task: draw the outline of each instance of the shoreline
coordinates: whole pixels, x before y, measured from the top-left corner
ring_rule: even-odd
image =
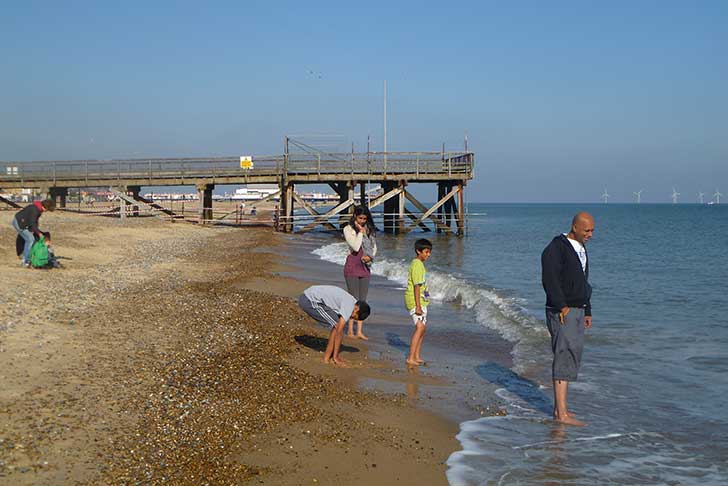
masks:
[[[42,226],[52,231],[57,254],[71,258],[62,270],[42,271],[21,269],[10,248],[15,235],[9,225],[13,212],[0,214],[0,234],[4,243],[0,259],[7,284],[2,292],[7,304],[1,314],[0,359],[5,387],[0,396],[0,476],[19,484],[161,483],[192,484],[242,481],[256,478],[267,484],[321,483],[372,484],[398,477],[422,484],[446,484],[444,460],[459,447],[454,437],[458,426],[412,404],[402,395],[358,389],[356,372],[378,373],[385,364],[370,360],[363,345],[351,370],[338,370],[319,363],[324,332],[311,325],[291,300],[276,295],[270,268],[277,257],[261,249],[281,243],[270,230],[206,228],[151,219],[119,221],[54,213],[43,217]],[[263,284],[260,290],[240,288],[245,279]]]

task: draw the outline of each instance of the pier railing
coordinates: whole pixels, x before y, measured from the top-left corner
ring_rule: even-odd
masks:
[[[101,160],[83,160],[16,162],[0,162],[0,186],[7,187],[29,183],[43,183],[62,186],[66,182],[79,183],[110,183],[133,180],[152,185],[156,182],[207,179],[232,179],[251,176],[269,177],[273,180],[285,174],[290,177],[324,175],[361,176],[365,175],[383,177],[405,174],[424,177],[435,175],[469,179],[473,174],[474,154],[466,152],[373,152],[353,153],[298,153],[289,155],[257,156],[252,157],[252,168],[241,168],[240,157],[172,158]]]

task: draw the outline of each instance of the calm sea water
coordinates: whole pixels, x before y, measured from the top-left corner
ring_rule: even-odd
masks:
[[[435,301],[463,314],[452,322],[499,336],[513,344],[510,368],[485,360],[468,365],[474,385],[493,388],[506,405],[508,416],[479,418],[463,422],[458,437],[463,449],[449,457],[448,480],[454,485],[513,484],[728,484],[728,313],[728,206],[676,205],[471,205],[470,234],[463,239],[428,233],[436,248],[428,264],[429,282]],[[596,232],[589,244],[594,328],[588,332],[581,378],[570,387],[569,404],[589,426],[584,428],[559,427],[549,420],[552,404],[549,340],[544,321],[544,295],[540,282],[540,252],[553,236],[568,229],[572,214],[581,209],[591,212],[596,218]],[[405,237],[380,237],[376,273],[399,285],[406,279],[407,262],[412,258],[411,241],[422,234]],[[320,258],[341,264],[346,251],[341,243],[322,242],[312,252]]]

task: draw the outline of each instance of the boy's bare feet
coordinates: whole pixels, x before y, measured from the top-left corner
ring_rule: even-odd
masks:
[[[587,425],[587,423],[567,415],[564,417],[555,416],[554,421],[561,424],[575,426],[582,426],[582,427]]]
[[[415,358],[415,361],[419,364],[421,365],[426,363],[426,361],[420,358]]]
[[[347,332],[346,337],[355,338],[358,336],[356,335],[352,332]]]
[[[406,360],[406,364],[409,366],[419,366],[420,364],[421,363],[415,360],[408,360],[410,359]]]
[[[366,340],[370,339],[368,337],[361,333],[360,333],[355,336],[359,339]]]

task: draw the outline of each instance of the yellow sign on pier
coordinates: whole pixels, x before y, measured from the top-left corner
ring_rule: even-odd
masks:
[[[253,163],[252,156],[240,156],[240,167],[243,169],[253,169]]]

